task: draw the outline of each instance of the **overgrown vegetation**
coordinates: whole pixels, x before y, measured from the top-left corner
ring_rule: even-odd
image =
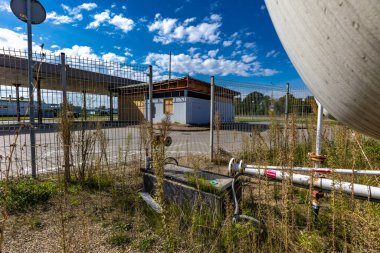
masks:
[[[5,182],[0,183],[1,204],[6,206],[10,216],[5,232],[4,252],[25,251],[30,247],[36,252],[122,252],[127,250],[137,252],[363,252],[380,252],[380,204],[355,199],[335,190],[320,200],[321,210],[317,220],[314,224],[310,206],[312,189],[295,188],[288,179],[279,184],[262,177],[257,179],[243,177],[243,196],[241,200],[242,213],[253,216],[260,221],[265,229],[262,233],[250,223],[232,223],[234,205],[226,198],[224,218],[205,205],[181,206],[166,202],[163,194],[165,149],[163,140],[170,129],[170,122],[167,118],[155,136],[147,124],[140,127],[141,149],[152,144],[153,166],[158,179],[156,198],[165,212],[158,214],[148,207],[138,194],[142,187],[142,178],[140,171],[142,157],[132,160],[120,150],[118,157],[118,165],[110,165],[107,156],[107,137],[99,126],[95,126],[89,131],[79,131],[70,133],[69,157],[71,166],[70,180],[65,184],[62,170],[58,176],[38,180],[27,178],[9,180],[6,196],[3,189]],[[259,165],[314,166],[307,158],[307,153],[314,150],[315,116],[303,121],[306,130],[299,131],[296,115],[290,115],[286,127],[273,116],[270,129],[264,133],[256,130],[249,134],[236,134],[235,138],[242,138],[241,152],[235,155],[246,162]],[[380,142],[353,132],[345,127],[335,124],[324,128],[323,151],[328,158],[324,165],[330,167],[360,169],[378,169],[380,164]],[[357,182],[379,186],[379,177],[347,176],[331,174],[337,185],[340,181]],[[206,158],[188,156],[180,162],[197,169],[210,165]],[[209,182],[188,175],[188,180],[200,190],[210,191]],[[226,171],[225,164],[211,168],[216,171]],[[216,156],[218,163],[223,164],[223,155]],[[101,151],[96,154],[91,151],[96,147]],[[122,147],[128,154],[129,147]],[[43,235],[44,243],[38,243]],[[217,148],[221,139],[217,138]]]

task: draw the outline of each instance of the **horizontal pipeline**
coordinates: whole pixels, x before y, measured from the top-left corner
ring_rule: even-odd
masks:
[[[285,179],[290,179],[295,185],[299,185],[305,187],[309,187],[311,182],[313,187],[318,188],[324,191],[331,191],[335,189],[336,191],[340,191],[346,194],[353,194],[355,197],[370,200],[368,201],[380,202],[380,187],[377,187],[347,182],[336,181],[330,179],[324,178],[315,178],[310,176],[298,174],[289,174],[288,172],[275,170],[271,169],[256,168],[251,165],[242,165],[242,162],[236,164],[232,158],[228,169],[230,173],[235,173],[240,172],[241,174],[253,176],[263,176],[274,180],[281,181]]]
[[[308,172],[327,173],[348,174],[375,176],[380,176],[380,170],[360,170],[342,169],[324,168],[320,168],[300,167],[289,167],[273,166],[269,166],[249,165],[245,165],[245,168],[267,169],[274,170],[286,170]]]

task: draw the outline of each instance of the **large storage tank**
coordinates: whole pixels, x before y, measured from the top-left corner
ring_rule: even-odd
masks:
[[[370,136],[380,139],[380,0],[375,0],[265,0],[270,15],[278,35],[289,57],[303,80],[315,96],[321,103],[335,118],[353,128]]]

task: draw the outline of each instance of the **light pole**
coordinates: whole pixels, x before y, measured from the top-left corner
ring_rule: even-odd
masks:
[[[41,24],[46,18],[46,11],[42,5],[38,0],[11,0],[10,5],[11,9],[15,16],[22,21],[27,23],[27,30],[28,62],[28,76],[29,98],[29,105],[30,127],[31,156],[32,177],[36,177],[36,159],[35,140],[36,142],[34,127],[34,104],[33,96],[34,91],[33,78],[32,46],[32,24]],[[39,80],[36,81],[39,82]]]

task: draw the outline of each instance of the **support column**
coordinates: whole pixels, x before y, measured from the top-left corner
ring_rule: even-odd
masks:
[[[109,104],[110,108],[109,112],[110,114],[110,121],[113,121],[113,98],[114,94],[113,96],[113,91],[110,91],[110,106]]]
[[[214,147],[214,108],[215,108],[214,101],[215,80],[214,76],[211,76],[211,80],[210,95],[210,159],[211,163],[213,161]]]
[[[87,115],[86,100],[86,91],[84,90],[82,91],[83,95],[83,115],[85,122],[87,119]]]
[[[20,122],[21,122],[20,104],[20,99],[19,90],[20,84],[14,84],[14,85],[16,88],[16,109],[17,121]]]
[[[41,86],[40,82],[41,83],[40,79],[38,80],[37,81],[37,101],[38,111],[37,109],[38,117],[38,124],[42,124],[42,116],[43,118],[42,111],[42,107],[41,90]]]

